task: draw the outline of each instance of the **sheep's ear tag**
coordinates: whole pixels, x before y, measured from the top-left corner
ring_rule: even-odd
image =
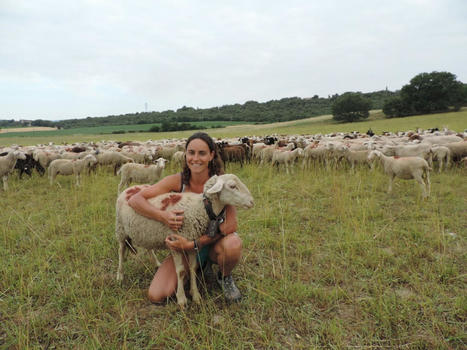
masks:
[[[207,190],[207,193],[210,194],[219,193],[222,189],[224,182],[220,177],[218,177],[216,182],[212,187]]]

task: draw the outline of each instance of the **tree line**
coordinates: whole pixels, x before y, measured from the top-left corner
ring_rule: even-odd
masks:
[[[62,120],[57,122],[40,119],[33,120],[30,126],[45,126],[63,128],[73,128],[116,125],[155,124],[155,123],[169,125],[202,121],[244,121],[260,123],[268,123],[302,119],[331,113],[332,105],[339,96],[339,93],[325,98],[315,95],[309,98],[291,97],[262,103],[255,101],[248,101],[242,104],[227,105],[202,109],[184,106],[177,110],[169,110],[161,112],[141,112],[119,115],[112,115],[104,117],[90,117],[79,119]],[[374,108],[382,108],[384,101],[397,93],[385,90],[361,94],[371,100]],[[14,120],[0,120],[0,127],[24,126],[24,124]],[[167,128],[161,126],[161,130]]]
[[[354,92],[347,92],[341,95],[335,94],[326,98],[315,95],[309,98],[289,97],[262,103],[255,101],[248,101],[243,104],[227,105],[202,109],[184,106],[176,110],[141,112],[119,115],[112,115],[104,117],[92,117],[54,121],[39,119],[31,121],[31,126],[46,126],[70,129],[75,128],[101,126],[145,124],[160,124],[159,131],[174,129],[197,128],[189,122],[206,121],[244,121],[260,123],[269,123],[295,120],[332,113],[334,121],[351,122],[368,118],[370,109],[382,109],[385,116],[389,118],[431,113],[445,112],[451,110],[457,110],[462,106],[467,105],[467,85],[457,80],[454,74],[447,72],[419,73],[399,91],[382,90],[368,93]],[[6,127],[25,126],[22,122],[5,119],[0,121],[0,127]]]

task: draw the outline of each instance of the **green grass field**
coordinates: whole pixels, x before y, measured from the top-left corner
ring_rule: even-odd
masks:
[[[51,140],[55,138],[79,137],[92,135],[95,138],[97,134],[101,137],[110,137],[114,132],[129,133],[127,137],[131,137],[131,134],[138,133],[147,134],[152,126],[161,126],[160,122],[151,124],[120,125],[89,127],[54,130],[18,132],[12,132],[0,134],[0,143],[2,138],[7,139],[16,138],[24,141],[29,139],[42,138],[46,138]],[[204,121],[202,122],[191,122],[187,124],[194,125],[208,129],[242,124],[243,126],[246,122],[210,121]]]
[[[467,343],[466,328],[467,306],[466,284],[467,280],[467,170],[456,166],[441,174],[432,173],[432,193],[428,200],[422,200],[419,186],[413,181],[396,180],[392,195],[386,193],[388,181],[381,169],[360,168],[352,173],[345,165],[333,170],[317,166],[305,171],[297,168],[293,177],[270,167],[260,168],[252,164],[241,168],[237,165],[229,166],[228,171],[237,174],[249,188],[255,199],[255,209],[239,211],[239,231],[244,243],[244,255],[234,274],[238,285],[245,297],[240,304],[226,305],[218,288],[203,291],[204,301],[200,307],[190,303],[186,310],[181,310],[173,300],[164,306],[151,305],[144,296],[155,270],[146,255],[130,256],[125,265],[125,280],[121,285],[116,282],[118,255],[114,236],[115,204],[119,179],[105,169],[82,179],[82,187],[76,188],[72,177],[58,177],[56,185],[50,186],[46,177],[35,176],[19,180],[16,174],[10,178],[8,192],[0,191],[0,349],[360,349],[465,349]],[[446,116],[427,116],[432,120],[380,119],[349,125],[329,123],[326,117],[279,126],[249,126],[249,134],[276,133],[310,133],[367,129],[370,124],[374,131],[448,126],[459,131],[465,129],[466,111]],[[242,126],[216,130],[215,136],[240,136],[245,134]],[[167,168],[165,174],[174,173],[177,169]]]

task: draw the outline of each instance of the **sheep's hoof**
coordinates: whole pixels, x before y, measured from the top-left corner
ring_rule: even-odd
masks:
[[[181,309],[184,309],[186,307],[187,303],[187,299],[185,298],[183,299],[177,301],[177,302]]]
[[[201,304],[201,295],[198,293],[196,293],[196,294],[192,296],[193,301],[197,304],[199,304],[197,305]]]
[[[123,280],[123,274],[121,273],[117,273],[117,282],[121,283]]]

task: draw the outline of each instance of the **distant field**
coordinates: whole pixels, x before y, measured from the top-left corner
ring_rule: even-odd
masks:
[[[50,131],[57,130],[57,128],[47,127],[24,127],[20,128],[0,128],[0,133],[11,133],[18,132],[22,133],[24,132],[43,131]]]
[[[464,131],[467,127],[467,107],[460,110],[462,111],[455,112],[425,115],[401,118],[386,119],[381,111],[372,111],[368,120],[351,123],[337,123],[333,121],[331,115],[318,116],[300,120],[277,123],[256,125],[243,122],[208,122],[192,123],[204,125],[210,135],[217,138],[247,136],[262,136],[274,134],[310,134],[358,131],[365,133],[370,127],[375,133],[380,134],[384,131],[405,131],[420,128],[424,129],[437,127],[441,129],[445,127],[460,132]],[[79,142],[107,140],[122,141],[132,140],[137,141],[155,140],[167,138],[182,138],[190,136],[194,130],[155,133],[145,132],[135,132],[144,129],[148,130],[153,124],[145,124],[143,125],[131,125],[72,129],[51,131],[0,134],[0,146],[5,146],[13,144],[29,145],[52,142],[57,144]],[[111,134],[116,130],[127,130],[125,134]],[[213,125],[224,125],[224,128],[212,128]]]
[[[113,132],[124,131],[125,133],[148,132],[154,126],[161,126],[161,123],[152,123],[150,124],[118,125],[91,127],[65,129],[61,129],[42,127],[35,127],[15,128],[1,129],[0,133],[0,137],[22,137],[51,136],[80,135],[95,135],[112,134]],[[212,128],[223,127],[242,124],[250,124],[247,122],[225,121],[204,121],[200,122],[190,122],[186,124],[200,126],[207,129]]]

